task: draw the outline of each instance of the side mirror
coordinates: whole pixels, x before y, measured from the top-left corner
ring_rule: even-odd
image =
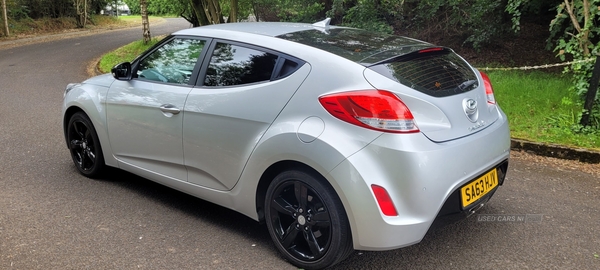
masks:
[[[114,78],[118,80],[122,80],[126,81],[131,80],[132,76],[132,67],[130,62],[125,62],[115,65],[111,70],[111,72]]]

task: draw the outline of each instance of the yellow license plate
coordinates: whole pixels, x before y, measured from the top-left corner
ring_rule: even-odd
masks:
[[[492,190],[498,185],[498,181],[497,170],[493,169],[484,175],[461,188],[462,208],[466,207],[473,203],[479,199],[484,196]]]

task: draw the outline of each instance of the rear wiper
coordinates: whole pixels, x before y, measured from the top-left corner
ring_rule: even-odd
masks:
[[[456,87],[462,91],[469,88],[478,82],[477,80],[469,80],[467,81],[465,81]]]

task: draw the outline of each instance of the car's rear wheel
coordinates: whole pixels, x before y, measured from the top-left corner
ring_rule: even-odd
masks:
[[[105,164],[99,140],[95,129],[88,116],[82,112],[77,112],[70,117],[67,129],[67,137],[68,145],[74,163],[79,172],[85,176],[91,178],[98,177],[103,171]]]
[[[350,230],[347,217],[341,202],[332,188],[328,185],[321,182],[321,178],[302,171],[287,171],[278,175],[272,182],[267,191],[265,202],[266,221],[269,232],[277,248],[292,264],[305,269],[319,269],[331,266],[343,260],[353,251]]]

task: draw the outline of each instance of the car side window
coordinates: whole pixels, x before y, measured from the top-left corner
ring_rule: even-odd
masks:
[[[210,60],[204,81],[204,86],[229,86],[253,83],[270,80],[276,64],[278,57],[277,55],[241,46],[219,42],[216,45]]]
[[[177,38],[167,42],[139,62],[136,74],[138,78],[154,81],[177,84],[188,84],[193,72],[195,66],[206,42],[205,40]]]

